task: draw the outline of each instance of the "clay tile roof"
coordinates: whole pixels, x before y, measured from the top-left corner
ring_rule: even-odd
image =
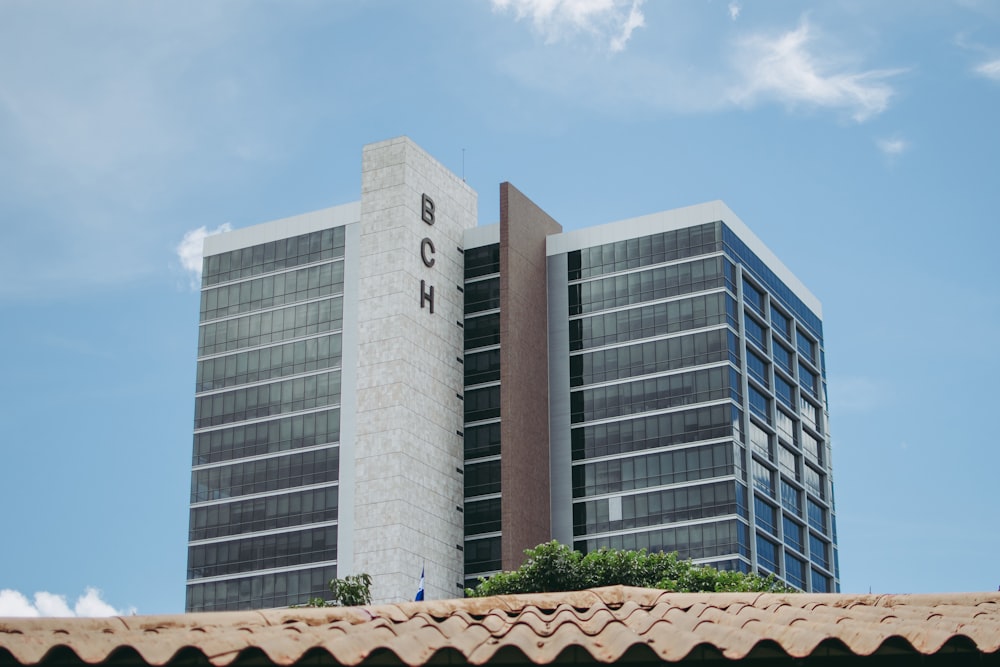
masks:
[[[585,591],[325,609],[297,609],[95,619],[0,619],[0,665],[31,665],[76,662],[88,664],[143,662],[152,665],[207,662],[221,666],[247,661],[257,664],[291,665],[302,659],[345,666],[384,664],[426,665],[507,663],[544,665],[558,661],[635,662],[774,657],[805,659],[821,657],[967,655],[1000,659],[1000,593],[935,595],[857,595],[835,594],[679,593],[616,586]]]

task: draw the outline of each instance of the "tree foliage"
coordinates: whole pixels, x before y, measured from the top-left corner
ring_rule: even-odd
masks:
[[[372,578],[367,572],[356,575],[350,575],[341,579],[332,579],[329,585],[331,592],[331,606],[358,606],[371,604],[371,592]]]
[[[755,574],[718,570],[709,566],[699,566],[688,560],[681,560],[676,553],[617,550],[603,548],[585,555],[553,540],[525,551],[527,558],[524,564],[515,571],[502,572],[480,580],[475,589],[466,589],[466,595],[471,597],[540,592],[571,591],[604,586],[617,585],[656,588],[678,592],[715,592],[760,591],[789,592],[794,591],[771,575],[765,577]]]
[[[301,606],[306,607],[360,606],[371,604],[371,592],[372,578],[367,572],[356,575],[349,575],[341,579],[337,578],[330,580],[329,585],[331,593],[331,599],[313,598]]]

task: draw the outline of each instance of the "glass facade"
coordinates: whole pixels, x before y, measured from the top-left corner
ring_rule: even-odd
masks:
[[[837,571],[835,529],[830,491],[831,477],[827,453],[829,445],[826,424],[825,371],[821,365],[823,341],[821,321],[730,228],[722,224],[724,252],[739,269],[746,349],[750,446],[746,452],[752,466],[755,521],[750,526],[758,532],[752,564],[761,571],[772,572],[796,588],[820,592],[839,590],[839,575]]]
[[[501,349],[501,267],[498,237],[479,234],[464,237],[485,245],[460,249],[465,278],[456,280],[462,307],[454,316],[465,340],[448,343],[446,388],[462,402],[446,432],[457,430],[464,447],[462,462],[449,452],[449,504],[462,514],[464,539],[453,533],[464,560],[461,586],[498,572],[542,500],[531,497],[528,512],[517,508],[525,489],[549,484],[549,507],[538,507],[552,533],[584,552],[602,548],[664,550],[727,570],[768,572],[805,591],[839,591],[822,322],[803,300],[754,249],[725,222],[715,221],[606,242],[612,228],[582,236],[537,237],[549,270],[506,276],[504,303],[528,312],[513,279],[546,289],[529,306],[548,310],[522,327],[540,335],[521,339],[508,321],[505,341],[545,341],[539,327],[548,326],[548,374],[529,375],[532,387],[549,384],[548,404],[531,420],[512,397],[525,366],[537,369],[542,358]],[[337,575],[339,540],[346,550],[351,540],[341,533],[358,515],[354,489],[340,488],[341,469],[350,470],[358,453],[340,439],[354,433],[355,417],[340,399],[355,377],[343,374],[344,359],[357,359],[352,329],[344,339],[344,312],[356,313],[362,302],[345,290],[345,228],[340,226],[204,257],[195,394],[186,607],[188,611],[234,610],[293,605],[327,593],[327,582]],[[549,478],[532,478],[516,465],[544,455],[544,443],[528,457],[516,458],[520,442],[542,442],[549,428]],[[538,422],[530,438],[518,436],[517,425]],[[632,220],[616,229],[654,230]],[[503,507],[521,523],[504,524]],[[345,552],[340,563],[345,572],[354,562]],[[506,392],[501,413],[501,358]]]
[[[724,222],[715,222],[567,252],[571,444],[574,547],[584,552],[601,547],[664,549],[723,568],[773,573],[801,590],[835,590],[839,586],[828,465],[821,320]]]
[[[463,432],[464,446],[464,519],[465,523],[464,568],[466,586],[474,586],[480,576],[487,576],[500,570],[502,555],[501,505],[502,501],[501,475],[500,406],[500,246],[496,243],[465,250],[464,313],[464,397],[465,419]]]
[[[344,275],[345,228],[336,227],[205,257],[201,298],[191,486],[186,609],[190,611],[236,610],[297,604],[327,593],[327,582],[336,576],[338,526],[340,413]]]

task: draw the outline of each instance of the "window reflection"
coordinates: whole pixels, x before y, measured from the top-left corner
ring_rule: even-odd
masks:
[[[304,264],[343,257],[345,245],[345,228],[341,226],[298,236],[234,250],[229,252],[208,256],[203,259],[203,285],[211,285],[293,267]]]

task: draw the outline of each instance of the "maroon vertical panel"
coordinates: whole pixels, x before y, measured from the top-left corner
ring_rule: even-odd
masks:
[[[513,186],[505,182],[500,185],[500,324],[501,358],[501,459],[502,567],[506,570],[517,568],[522,562],[524,550],[550,539],[548,388],[547,289],[545,236],[562,232],[561,226]]]

